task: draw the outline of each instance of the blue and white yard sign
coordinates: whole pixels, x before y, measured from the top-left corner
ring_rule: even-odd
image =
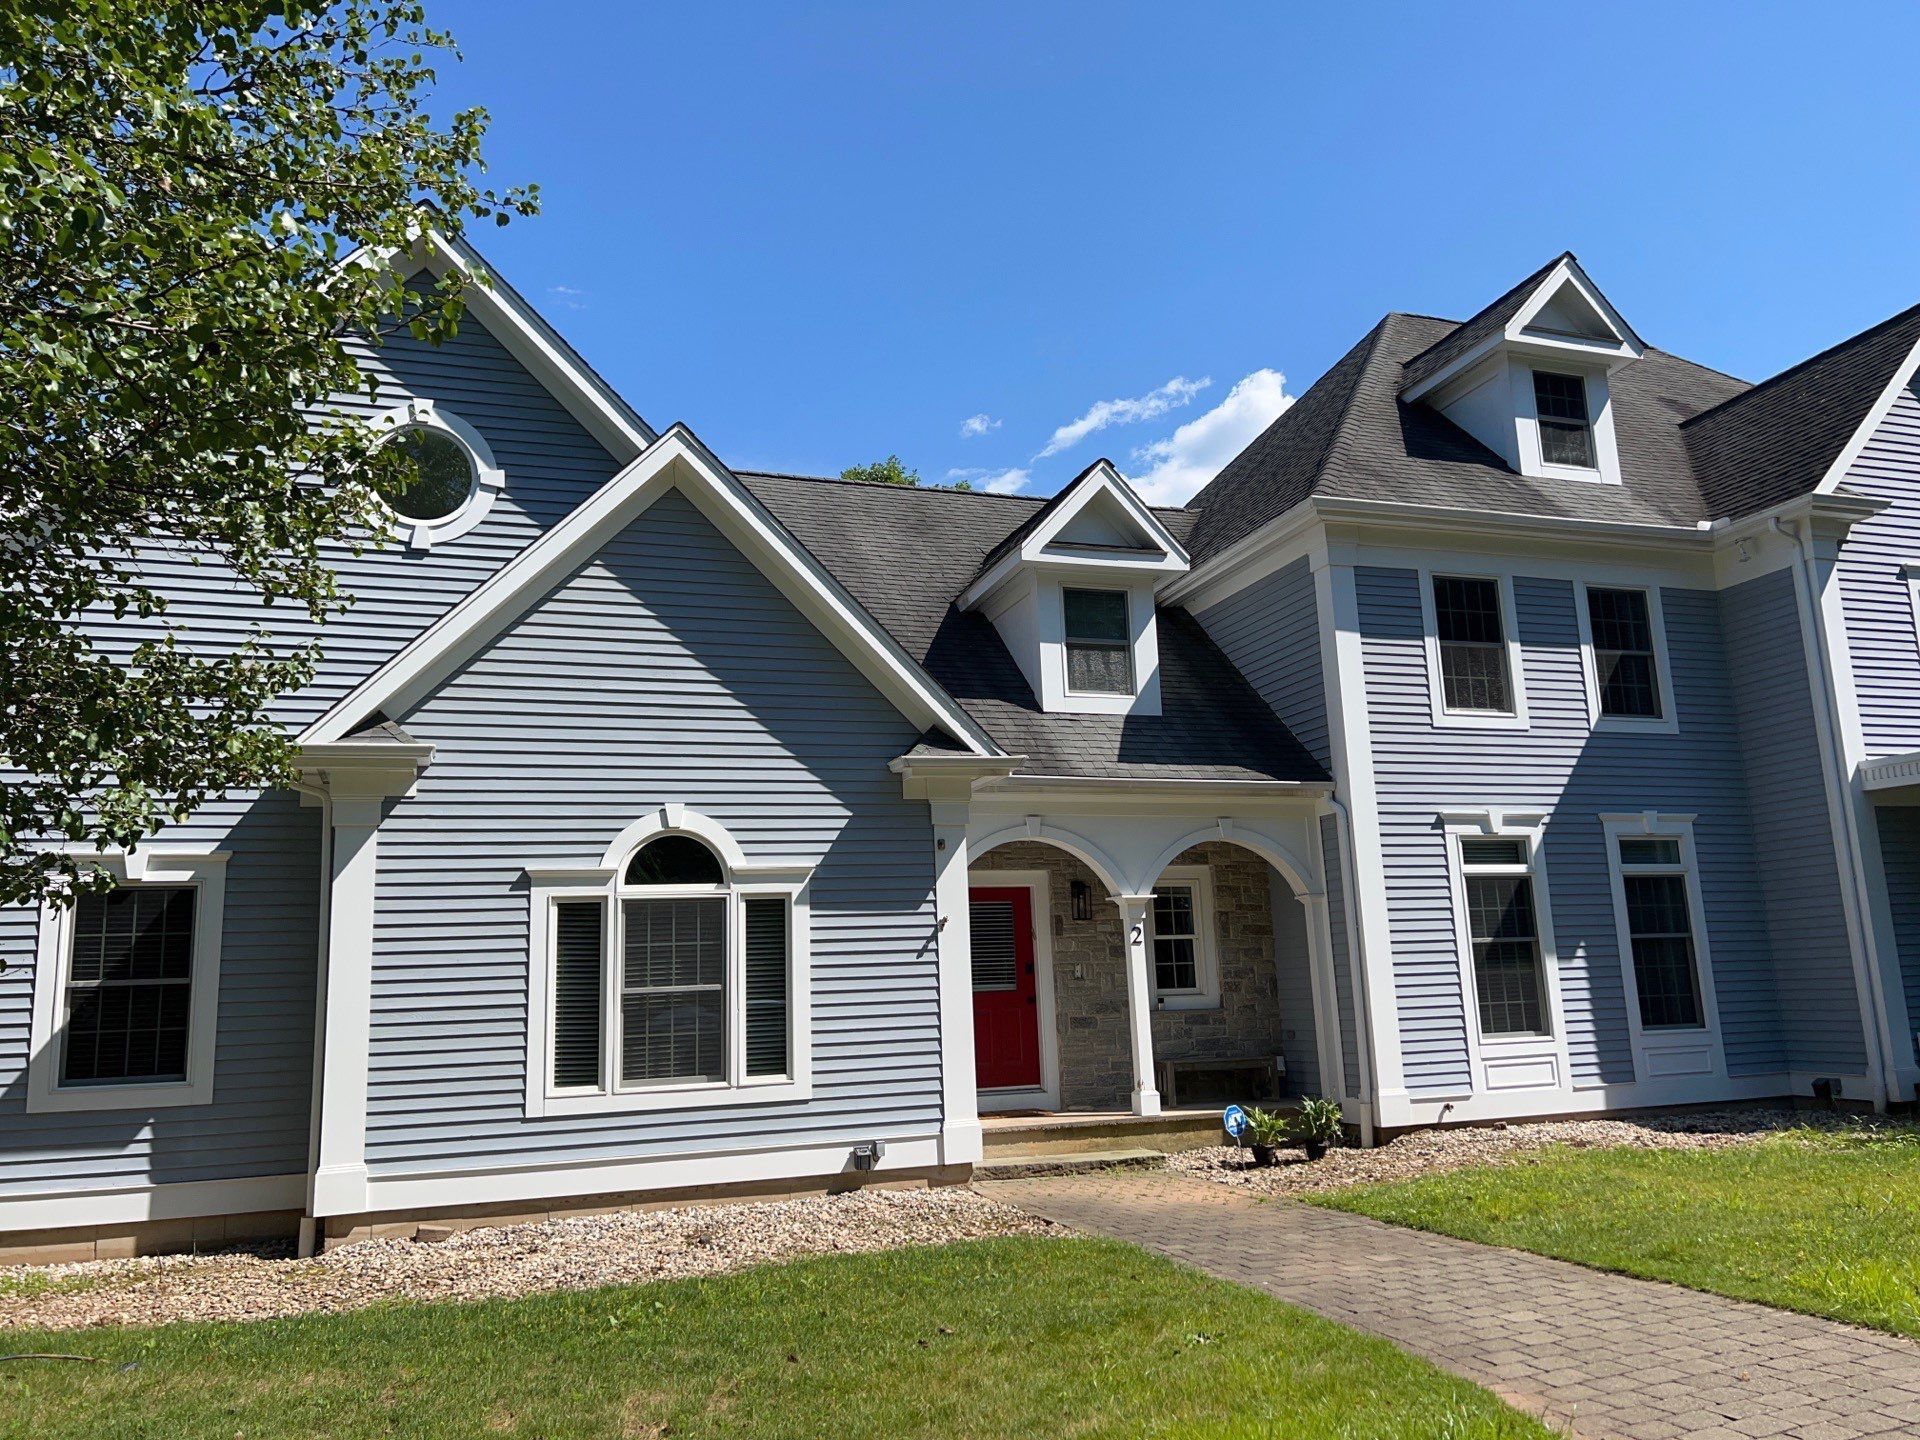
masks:
[[[1225,1132],[1230,1139],[1238,1140],[1247,1127],[1249,1119],[1241,1106],[1234,1104],[1228,1106],[1223,1113],[1222,1121]]]

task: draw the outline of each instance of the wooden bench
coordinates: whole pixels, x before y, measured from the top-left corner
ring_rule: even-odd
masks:
[[[1278,1098],[1281,1086],[1274,1055],[1263,1056],[1180,1059],[1165,1059],[1160,1062],[1160,1091],[1163,1105],[1171,1109],[1180,1105],[1179,1080],[1184,1075],[1219,1074],[1246,1075],[1249,1080],[1249,1093],[1235,1095],[1229,1098],[1264,1100]]]

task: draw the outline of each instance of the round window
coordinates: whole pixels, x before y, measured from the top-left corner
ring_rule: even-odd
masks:
[[[443,430],[416,426],[401,430],[392,443],[398,445],[416,465],[417,479],[403,489],[396,486],[381,487],[380,496],[398,515],[416,522],[432,522],[447,519],[465,506],[474,487],[475,471],[472,458],[465,445]]]

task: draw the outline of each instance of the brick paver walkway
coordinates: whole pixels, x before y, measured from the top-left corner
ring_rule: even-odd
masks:
[[[1581,1436],[1601,1440],[1758,1440],[1775,1436],[1809,1440],[1920,1434],[1920,1346],[1896,1337],[1658,1283],[1602,1273],[1547,1258],[1431,1235],[1289,1201],[1261,1201],[1228,1186],[1153,1172],[1114,1172],[1098,1175],[980,1182],[981,1191],[1082,1231],[1112,1235],[1386,1338]]]

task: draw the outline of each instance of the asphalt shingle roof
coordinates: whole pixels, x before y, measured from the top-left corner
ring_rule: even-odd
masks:
[[[1709,411],[1686,420],[1679,428],[1709,510],[1715,515],[1740,516],[1762,510],[1810,490],[1824,477],[1920,337],[1919,305],[1780,373]]]
[[[742,472],[738,477],[775,517],[1007,752],[1028,757],[1020,773],[1053,776],[1240,781],[1324,781],[1327,775],[1189,614],[1173,607],[1159,611],[1162,701],[1160,717],[1045,713],[990,620],[953,604],[987,556],[1043,506],[1037,499]],[[1183,542],[1193,519],[1182,511],[1154,511]],[[940,738],[927,735],[921,744],[938,748]]]
[[[1196,563],[1210,558],[1311,495],[1387,500],[1551,517],[1688,525],[1708,517],[1677,423],[1743,392],[1746,383],[1655,349],[1615,371],[1610,381],[1624,484],[1522,477],[1497,455],[1429,406],[1400,400],[1408,364],[1462,328],[1453,321],[1396,313],[1387,316],[1235,459],[1190,504],[1198,513],[1189,547]]]
[[[1481,310],[1406,362],[1401,383],[1409,387],[1437,373],[1484,342],[1500,334],[1551,271],[1563,261],[1573,258],[1570,252],[1562,252]]]

